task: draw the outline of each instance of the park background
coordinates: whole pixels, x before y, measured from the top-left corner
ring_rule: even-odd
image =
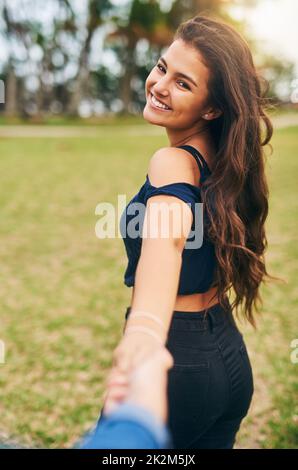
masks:
[[[174,33],[180,22],[200,13],[213,14],[235,26],[250,44],[258,70],[269,82],[268,111],[274,125],[273,154],[267,149],[266,168],[270,191],[270,210],[267,222],[268,249],[266,255],[269,273],[284,278],[284,283],[272,283],[262,286],[263,305],[257,331],[243,321],[239,326],[245,337],[254,371],[255,391],[250,411],[238,433],[236,448],[298,448],[297,368],[293,347],[297,337],[297,226],[298,76],[297,27],[298,3],[294,0],[211,0],[207,1],[183,0],[81,0],[0,0],[0,78],[3,85],[0,107],[0,190],[1,217],[0,232],[0,341],[5,347],[4,361],[0,361],[0,436],[3,446],[47,448],[71,447],[96,421],[102,404],[105,379],[111,366],[112,354],[122,335],[125,310],[130,300],[130,290],[122,283],[127,260],[121,236],[99,240],[95,233],[97,203],[106,201],[117,206],[117,195],[126,195],[128,201],[143,183],[148,161],[156,149],[167,144],[165,129],[147,124],[141,116],[145,103],[144,81],[158,58],[171,42]]]

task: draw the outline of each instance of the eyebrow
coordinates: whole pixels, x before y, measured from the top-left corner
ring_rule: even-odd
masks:
[[[198,86],[192,78],[185,74],[180,72],[176,72],[176,75],[183,77],[188,80],[195,86],[197,87]],[[165,65],[166,66],[167,66],[166,59],[165,61],[164,57],[160,57],[160,61],[162,61]]]

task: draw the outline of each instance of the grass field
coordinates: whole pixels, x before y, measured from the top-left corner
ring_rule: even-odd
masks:
[[[108,127],[93,138],[2,138],[0,165],[1,242],[0,247],[0,339],[6,343],[5,363],[0,365],[0,439],[26,446],[58,448],[72,446],[97,420],[102,403],[104,380],[110,368],[112,352],[122,335],[125,309],[130,301],[130,291],[122,282],[127,259],[121,237],[100,239],[95,236],[95,205],[104,201],[117,205],[117,194],[126,195],[128,201],[144,182],[148,160],[157,148],[168,143],[164,134],[144,135],[140,131],[133,135],[120,126]],[[297,365],[290,361],[291,341],[298,336],[297,313],[297,231],[296,216],[297,212],[298,126],[276,130],[273,141],[274,153],[268,156],[267,170],[270,186],[270,214],[267,225],[269,245],[267,256],[269,273],[283,277],[287,282],[264,285],[262,289],[264,303],[257,333],[248,325],[240,324],[248,346],[255,376],[255,392],[251,409],[238,435],[237,448],[297,447]]]

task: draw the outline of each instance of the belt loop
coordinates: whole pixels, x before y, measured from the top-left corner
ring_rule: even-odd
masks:
[[[210,324],[210,331],[212,335],[213,333],[213,328],[214,324],[213,326],[213,321],[212,317],[208,311],[208,315]]]

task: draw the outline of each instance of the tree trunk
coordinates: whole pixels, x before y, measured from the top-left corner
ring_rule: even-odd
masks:
[[[14,69],[10,61],[8,68],[5,84],[5,115],[8,116],[16,116],[18,113],[17,90],[17,78],[14,72]]]

